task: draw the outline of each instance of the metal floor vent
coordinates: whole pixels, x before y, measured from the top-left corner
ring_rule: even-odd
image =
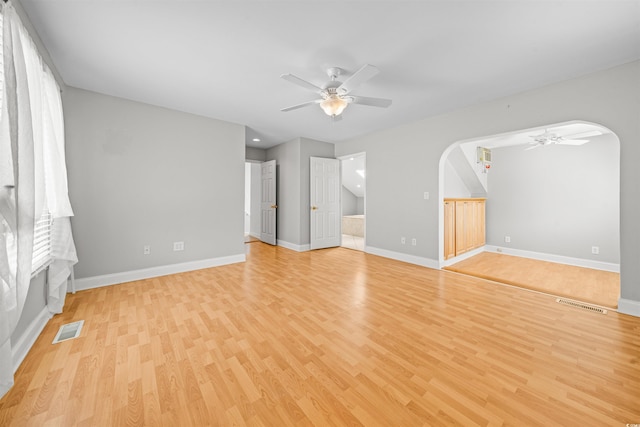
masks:
[[[607,310],[599,307],[583,303],[562,298],[557,298],[556,301],[558,303],[567,305],[575,307],[602,314],[607,314]]]
[[[84,323],[84,319],[79,321],[67,324],[61,326],[52,343],[52,344],[56,344],[60,342],[76,338],[80,335],[81,330]]]

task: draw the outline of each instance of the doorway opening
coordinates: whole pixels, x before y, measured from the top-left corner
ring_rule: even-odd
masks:
[[[366,178],[366,157],[365,153],[361,153],[352,155],[341,157],[342,183],[341,191],[342,203],[342,241],[341,246],[350,249],[364,251],[365,247],[365,225],[366,221],[365,210]]]
[[[620,265],[620,146],[618,137],[608,129],[597,124],[580,121],[573,121],[455,143],[444,152],[440,162],[440,266],[449,270],[616,309],[620,292],[619,277]],[[445,246],[445,199],[482,197],[486,199],[485,239],[482,247],[458,256],[445,255],[445,247],[456,241],[449,238]]]
[[[261,168],[259,162],[255,162],[245,161],[245,192],[244,215],[244,239],[245,243],[260,241],[260,179]]]

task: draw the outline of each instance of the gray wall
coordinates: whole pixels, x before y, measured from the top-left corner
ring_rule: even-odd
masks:
[[[276,215],[276,235],[277,239],[294,244],[300,244],[299,228],[300,220],[300,143],[299,138],[271,148],[267,150],[267,160],[276,160],[276,181],[277,203],[278,207]]]
[[[341,207],[343,216],[348,215],[356,215],[358,210],[358,205],[357,200],[358,198],[345,187],[343,185],[341,188]]]
[[[457,172],[455,168],[447,157],[444,167],[444,187],[443,198],[467,198],[471,197],[471,192]]]
[[[441,200],[442,195],[440,161],[445,150],[457,142],[574,120],[583,120],[600,124],[612,130],[620,139],[621,171],[621,298],[640,303],[640,220],[640,169],[638,163],[640,156],[640,86],[637,79],[640,74],[640,61],[515,95],[377,132],[336,145],[336,156],[357,152],[367,152],[367,242],[369,246],[417,256],[437,261],[442,259]],[[417,246],[401,245],[399,240],[402,235],[417,237]],[[427,190],[432,197],[425,201],[421,194]]]
[[[263,162],[266,160],[266,150],[258,148],[249,147],[245,147],[245,159],[248,160],[254,161]]]
[[[267,160],[276,160],[277,168],[277,197],[278,201],[277,220],[277,239],[296,245],[307,245],[310,241],[310,157],[321,157],[334,158],[334,144],[303,138],[297,139],[278,145],[267,150]]]
[[[365,198],[363,197],[357,197],[356,201],[357,205],[356,210],[356,214],[361,215],[365,214]]]
[[[11,337],[12,344],[17,343],[20,338],[26,331],[32,322],[45,308],[47,303],[46,298],[45,273],[44,271],[32,278],[27,294],[22,314]]]
[[[493,164],[488,176],[489,189],[487,207],[487,244],[543,253],[614,263],[619,263],[620,218],[619,203],[620,194],[619,177],[619,143],[613,134],[590,138],[591,142],[581,146],[551,145],[528,151],[521,145],[492,150]],[[592,255],[591,246],[599,246],[600,255]],[[504,235],[511,236],[511,243],[504,243]]]
[[[243,233],[245,148],[243,126],[68,87],[63,96],[66,122],[67,159],[70,195],[75,214],[72,224],[79,260],[75,270],[76,279],[192,261],[244,254]],[[173,252],[174,241],[184,241],[185,251]],[[151,255],[143,255],[143,245],[151,245]]]

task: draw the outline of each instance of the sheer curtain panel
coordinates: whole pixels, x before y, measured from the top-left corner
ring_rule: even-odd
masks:
[[[50,238],[50,255],[44,264],[49,266],[47,273],[50,282],[47,305],[50,312],[61,312],[70,268],[77,260],[72,237],[69,217],[73,215],[68,197],[64,151],[64,136],[62,110],[59,88],[50,70],[42,60],[33,41],[24,27],[11,3],[0,3],[1,44],[0,63],[0,213],[0,398],[13,384],[13,367],[11,336],[23,310],[33,271],[34,228],[37,221],[45,215],[53,217]]]

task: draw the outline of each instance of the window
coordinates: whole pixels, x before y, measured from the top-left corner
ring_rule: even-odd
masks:
[[[16,153],[25,152],[19,142],[17,151],[12,145],[9,130],[14,124],[19,127],[29,123],[18,118],[27,104],[30,111],[29,118],[31,122],[32,133],[27,146],[33,146],[32,159],[27,160],[33,164],[34,176],[25,178],[27,187],[33,186],[34,194],[29,194],[37,212],[22,217],[18,222],[26,223],[31,215],[35,214],[31,268],[32,277],[50,265],[52,258],[52,229],[54,213],[61,217],[60,210],[53,212],[60,206],[55,195],[60,170],[50,159],[57,152],[57,141],[64,138],[59,135],[62,121],[58,86],[51,72],[43,62],[32,39],[20,23],[14,22],[9,30],[15,38],[19,38],[21,50],[22,67],[12,68],[17,74],[9,73],[5,76],[5,62],[10,60],[3,55],[8,51],[12,54],[15,44],[4,46],[4,24],[10,22],[4,13],[0,13],[0,136],[3,140],[0,150],[0,237],[0,243],[6,247],[2,262],[8,266],[10,271],[15,274],[18,255],[16,235],[16,215],[26,215],[17,211],[16,202],[18,198],[16,185],[26,177],[17,175],[19,169],[14,169]],[[29,89],[21,95],[16,93],[16,83],[4,79],[14,75],[18,86],[25,83]],[[22,265],[27,265],[24,257]],[[24,71],[18,74],[19,69]]]
[[[11,337],[21,317],[33,276],[48,267],[46,284],[47,308],[50,313],[61,313],[64,306],[67,279],[72,273],[71,267],[77,262],[71,231],[70,218],[73,214],[68,196],[64,151],[64,125],[60,90],[51,70],[42,60],[34,43],[12,5],[0,0],[0,92],[0,326],[0,379],[0,398],[12,384],[13,365]],[[4,34],[12,35],[3,39]]]
[[[36,222],[34,232],[34,240],[32,262],[32,275],[36,275],[41,271],[48,266],[51,260],[51,237],[52,215],[47,209]]]

